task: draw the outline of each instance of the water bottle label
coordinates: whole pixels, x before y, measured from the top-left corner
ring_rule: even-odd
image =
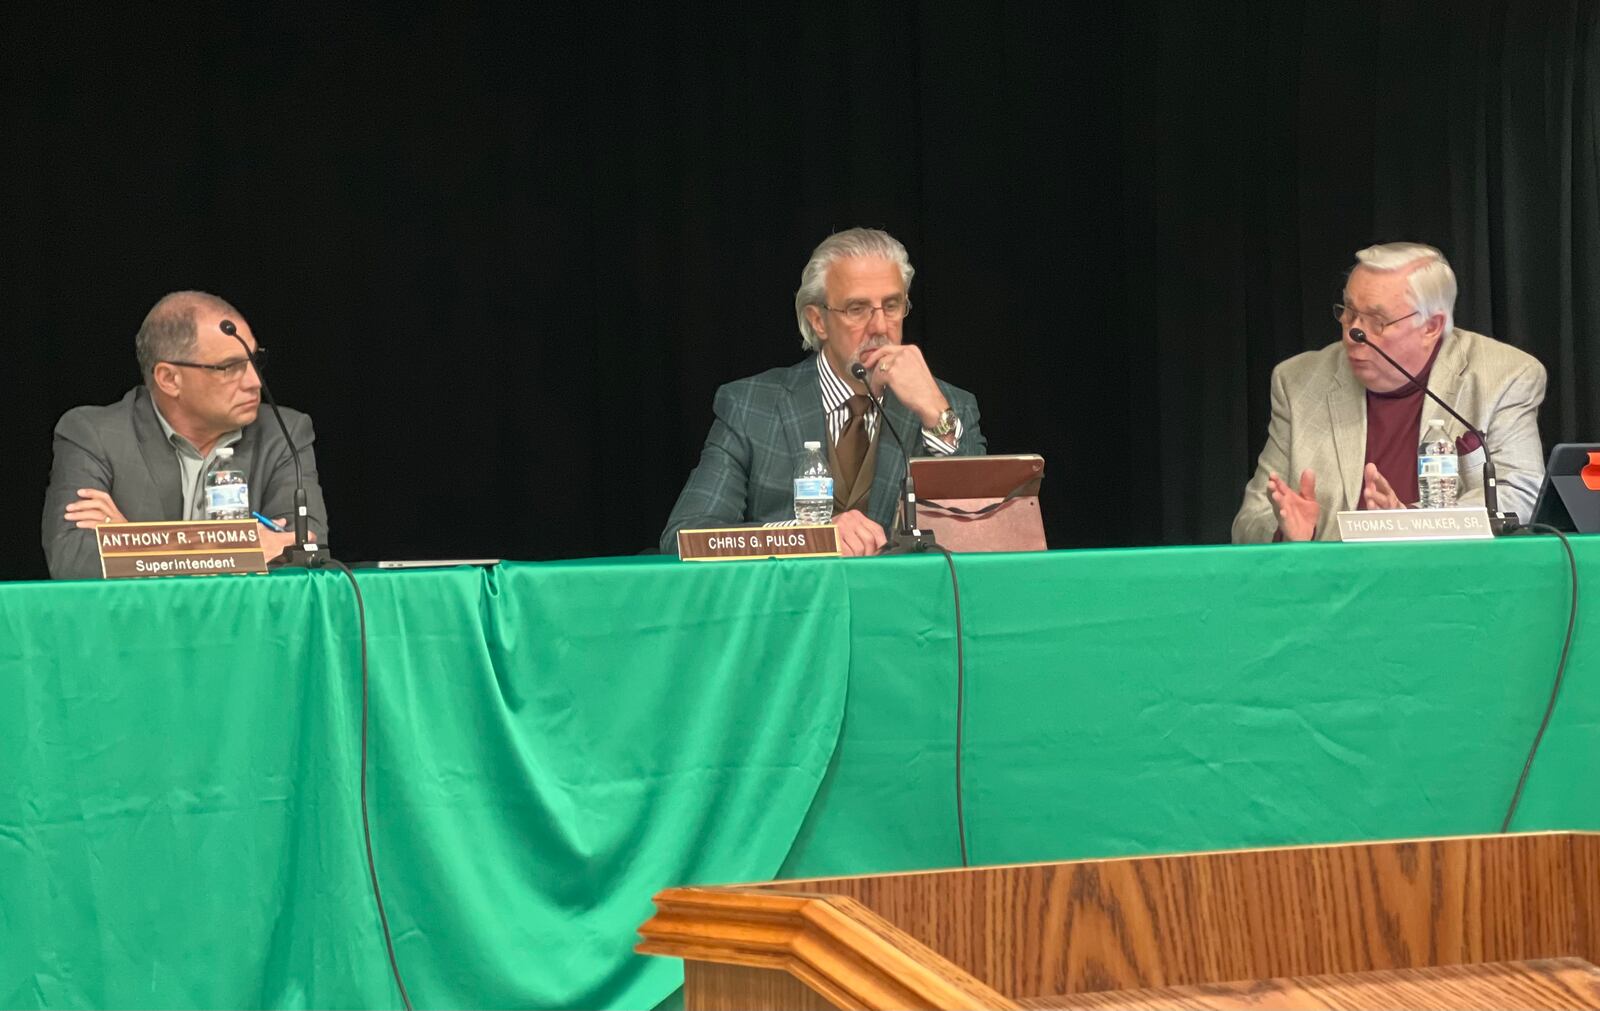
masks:
[[[1455,455],[1440,455],[1438,456],[1418,456],[1418,478],[1441,477],[1456,477],[1458,473],[1458,461]]]
[[[816,500],[833,498],[833,482],[832,477],[826,478],[795,478],[794,483],[794,497],[798,500]]]
[[[207,509],[212,512],[238,510],[249,512],[248,485],[241,483],[209,486],[205,489]]]

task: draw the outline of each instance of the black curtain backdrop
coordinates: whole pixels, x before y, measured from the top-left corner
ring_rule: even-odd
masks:
[[[907,243],[918,269],[908,330],[941,375],[978,395],[992,451],[1046,455],[1045,514],[1053,547],[1221,542],[1266,431],[1268,373],[1277,360],[1336,339],[1327,308],[1357,247],[1404,237],[1442,246],[1461,279],[1458,322],[1529,349],[1551,369],[1545,440],[1600,439],[1600,14],[1594,1],[1248,0],[1222,5],[1137,0],[1068,12],[1066,5],[824,3],[795,6],[484,4],[357,14],[216,4],[179,17],[169,7],[0,13],[4,297],[9,388],[0,439],[3,578],[43,575],[37,529],[55,419],[72,405],[111,402],[137,381],[131,339],[146,309],[165,291],[194,286],[233,300],[271,351],[278,399],[312,413],[337,554],[348,559],[477,555],[530,559],[631,553],[652,546],[705,435],[716,385],[799,357],[791,298],[808,251],[832,229],[881,225]]]

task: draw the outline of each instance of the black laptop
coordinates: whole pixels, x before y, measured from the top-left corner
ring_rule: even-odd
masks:
[[[1600,444],[1558,444],[1551,448],[1544,479],[1533,512],[1532,522],[1547,524],[1560,530],[1584,533],[1600,533]]]

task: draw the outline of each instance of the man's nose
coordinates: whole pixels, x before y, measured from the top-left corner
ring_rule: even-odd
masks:
[[[253,361],[247,361],[244,372],[241,378],[241,385],[244,389],[251,390],[259,389],[261,385],[261,381],[260,376]]]
[[[889,328],[889,316],[882,306],[874,306],[871,310],[866,324],[869,335],[886,335]]]

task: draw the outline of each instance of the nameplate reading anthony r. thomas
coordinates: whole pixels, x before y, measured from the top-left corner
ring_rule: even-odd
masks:
[[[836,529],[831,525],[799,525],[782,527],[742,527],[684,530],[678,532],[678,548],[680,559],[686,561],[713,561],[756,558],[838,556]]]
[[[103,524],[95,530],[104,577],[111,578],[213,574],[259,573],[267,571],[257,520],[251,519]]]

